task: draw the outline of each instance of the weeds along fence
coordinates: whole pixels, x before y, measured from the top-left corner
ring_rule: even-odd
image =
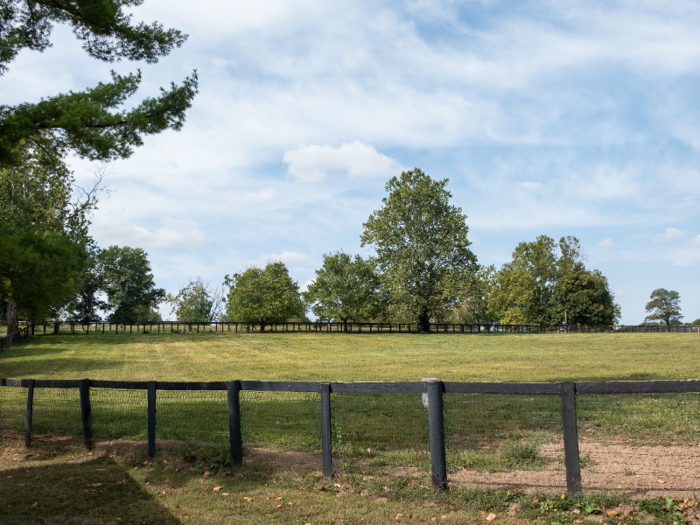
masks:
[[[92,448],[96,437],[103,440],[126,439],[147,441],[148,455],[155,456],[158,441],[180,442],[189,446],[217,446],[221,458],[230,457],[231,465],[241,465],[245,451],[256,446],[279,451],[302,451],[318,457],[324,476],[330,477],[334,471],[363,472],[382,466],[409,466],[430,471],[434,489],[445,489],[448,473],[464,468],[494,470],[542,468],[544,459],[538,451],[545,443],[560,461],[568,492],[573,495],[583,491],[581,464],[588,459],[579,454],[579,433],[607,438],[621,437],[638,444],[697,443],[700,430],[700,380],[599,382],[511,383],[443,382],[436,378],[417,382],[342,383],[238,381],[193,383],[187,382],[0,379],[0,430],[24,432],[25,445],[30,447],[33,434],[82,435],[85,447]]]
[[[125,324],[102,322],[83,323],[73,322],[61,322],[34,324],[30,326],[31,335],[109,333],[159,333],[210,332],[256,333],[264,332],[277,333],[350,333],[375,334],[398,333],[425,333],[420,324],[412,323],[362,323],[316,322],[255,323],[237,322],[197,322],[162,321],[158,322]],[[429,331],[433,333],[468,334],[503,333],[700,333],[700,326],[620,325],[515,325],[493,324],[458,324],[432,323]]]

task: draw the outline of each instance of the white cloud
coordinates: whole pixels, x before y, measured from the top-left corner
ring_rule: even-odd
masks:
[[[101,217],[93,223],[92,233],[100,240],[103,245],[118,245],[145,248],[167,248],[171,247],[190,248],[203,246],[205,242],[205,235],[195,221],[174,219],[169,217],[162,218],[162,226],[153,231],[139,225],[125,223],[114,217]]]
[[[315,281],[314,279],[310,279],[303,283],[301,287],[300,288],[300,292],[306,292],[311,285],[315,283]]]
[[[283,161],[288,164],[288,173],[297,179],[306,182],[317,182],[323,180],[330,172],[339,170],[344,171],[351,177],[382,177],[387,178],[399,174],[404,168],[393,159],[377,152],[375,148],[357,141],[349,143],[344,143],[337,147],[316,145],[300,145],[297,149],[284,152]]]
[[[611,238],[606,238],[598,243],[598,246],[602,248],[610,248],[616,246],[616,245]]]
[[[700,246],[700,235],[697,236],[690,240],[686,243],[689,246]]]
[[[665,233],[656,235],[653,242],[656,244],[661,244],[671,242],[687,235],[687,233],[674,228],[667,228]]]

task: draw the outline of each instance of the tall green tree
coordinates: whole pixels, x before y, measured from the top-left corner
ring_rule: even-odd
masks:
[[[22,160],[18,166],[0,167],[0,222],[4,226],[0,240],[0,279],[4,279],[0,300],[4,304],[10,331],[16,330],[19,315],[36,320],[55,315],[70,300],[79,287],[82,273],[89,264],[89,253],[92,241],[88,234],[89,218],[97,203],[95,189],[83,193],[75,185],[72,172],[66,167],[59,152],[51,148],[40,148],[30,142],[22,142],[15,153]],[[54,262],[56,268],[47,272],[42,263],[50,260]],[[62,252],[67,258],[63,263],[55,260]],[[42,247],[38,239],[47,239],[46,247]],[[26,294],[37,294],[31,298]],[[21,253],[24,246],[27,253]]]
[[[198,277],[196,280],[190,282],[179,291],[176,295],[168,294],[165,301],[171,305],[171,312],[175,314],[178,321],[193,322],[205,322],[218,320],[221,315],[223,308],[223,289],[219,286],[211,286]]]
[[[470,274],[460,285],[458,299],[451,308],[451,312],[448,318],[448,322],[468,324],[474,324],[490,326],[499,320],[490,307],[491,293],[493,288],[496,274],[495,266],[479,266],[478,271]]]
[[[424,331],[429,331],[431,320],[440,321],[449,314],[449,308],[458,298],[458,284],[471,272],[476,271],[476,258],[469,248],[468,229],[465,216],[459,208],[449,204],[451,193],[445,189],[449,179],[434,180],[417,168],[389,180],[385,187],[389,195],[382,200],[383,206],[373,212],[364,224],[364,231],[361,236],[362,246],[370,245],[376,250],[378,267],[382,282],[389,296],[394,317],[416,318]]]
[[[665,322],[667,326],[674,324],[679,324],[682,317],[680,303],[680,295],[676,291],[660,288],[653,291],[650,296],[650,300],[646,305],[645,309],[650,314],[645,317],[645,321],[652,321],[656,320]]]
[[[259,323],[261,332],[265,330],[266,325],[273,323],[279,323],[303,317],[305,313],[305,307],[300,295],[298,283],[292,280],[284,263],[280,262],[269,263],[264,269],[253,267],[240,274],[235,274],[231,277],[226,276],[225,283],[230,289],[227,302],[226,311],[228,320]]]
[[[374,263],[370,260],[364,260],[359,255],[355,255],[354,259],[349,255],[342,252],[324,255],[322,269],[316,270],[315,280],[302,295],[305,301],[311,305],[312,312],[321,320],[339,320],[344,323],[346,332],[348,321],[360,322],[370,320],[379,315],[385,306],[380,281],[374,270]]]
[[[141,81],[141,71],[134,74],[120,75],[113,73],[110,81],[82,91],[47,96],[38,102],[28,102],[12,106],[0,105],[0,167],[21,165],[18,147],[26,141],[58,150],[63,156],[70,152],[92,160],[108,160],[130,156],[135,146],[141,145],[143,135],[155,134],[167,129],[180,130],[186,113],[197,91],[197,74],[187,77],[179,87],[173,84],[157,98],[148,98],[137,104],[131,103],[131,109],[118,109],[137,91]],[[175,29],[165,29],[158,22],[134,24],[125,10],[142,4],[144,0],[4,0],[0,6],[0,75],[5,74],[21,50],[43,51],[52,45],[50,39],[53,26],[58,23],[70,25],[88,55],[104,62],[112,62],[124,59],[154,63],[184,42],[188,36]]]
[[[157,314],[153,311],[165,298],[165,290],[161,288],[156,288],[150,264],[145,251],[139,248],[112,246],[99,253],[98,262],[98,273],[102,280],[107,299],[109,314],[108,318],[110,322],[123,323],[127,324],[157,320]]]
[[[68,303],[80,285],[79,278],[87,265],[84,246],[73,240],[63,231],[18,228],[0,219],[0,298],[5,304],[8,326],[8,334],[18,330],[18,316],[22,315],[32,320],[40,320],[50,316],[55,316],[58,310]]]
[[[80,278],[80,287],[73,299],[66,308],[69,320],[82,323],[90,323],[102,320],[99,312],[107,309],[108,305],[102,298],[104,285],[103,278],[98,272],[97,266],[100,250],[94,246],[90,246],[89,250],[88,265]]]
[[[609,289],[607,279],[597,271],[588,271],[585,267],[583,250],[578,239],[571,236],[561,238],[558,243],[547,235],[540,235],[534,242],[521,242],[513,252],[512,261],[503,265],[496,274],[489,307],[490,311],[504,324],[563,325],[576,324],[613,324],[619,318],[620,312]]]
[[[584,270],[577,272],[567,272],[554,287],[554,292],[557,302],[559,319],[564,313],[565,325],[610,325],[618,323],[621,313],[620,306],[614,302],[614,296],[609,287],[607,279],[600,271],[596,270],[591,271]]]

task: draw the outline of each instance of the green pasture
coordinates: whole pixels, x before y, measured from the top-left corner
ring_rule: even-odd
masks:
[[[49,336],[38,335],[0,356],[0,377],[47,379],[80,379],[207,381],[239,379],[309,381],[415,381],[427,376],[454,381],[528,381],[674,379],[700,378],[700,334],[493,334],[489,335],[433,334],[360,334],[312,333],[276,334],[237,334],[218,333],[157,334],[85,334]]]
[[[105,334],[38,336],[0,355],[0,376],[13,378],[212,381],[233,379],[335,381],[372,381],[415,380],[430,376],[455,381],[521,381],[683,379],[700,377],[700,338],[692,334],[595,334],[499,335],[315,334],[232,334],[228,333],[146,334]],[[560,400],[558,396],[520,396],[446,395],[445,412],[448,459],[451,468],[459,467],[498,470],[540,467],[539,444],[561,440]],[[333,447],[347,469],[396,465],[428,466],[427,412],[417,394],[333,395]],[[688,394],[649,396],[578,396],[578,413],[581,436],[599,439],[627,439],[640,444],[697,442],[700,420],[700,396]],[[241,395],[245,446],[311,452],[320,450],[320,398],[315,394],[245,392]],[[160,391],[158,397],[158,439],[194,442],[218,446],[224,455],[228,440],[226,392],[194,392]],[[91,389],[94,430],[97,439],[146,439],[146,391]],[[37,434],[80,435],[78,390],[36,389],[33,427]],[[0,393],[0,410],[5,426],[20,432],[24,426],[25,389],[5,388]]]

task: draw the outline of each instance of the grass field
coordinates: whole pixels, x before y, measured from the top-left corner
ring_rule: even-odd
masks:
[[[80,478],[96,465],[139,486],[132,499],[117,489],[77,495],[96,501],[106,498],[130,503],[135,509],[126,522],[132,523],[201,523],[342,523],[396,523],[396,514],[415,516],[415,520],[449,519],[484,522],[477,510],[504,509],[514,501],[526,509],[528,499],[520,493],[455,493],[431,497],[427,478],[409,483],[387,473],[393,468],[415,468],[426,475],[430,471],[427,450],[427,415],[418,395],[333,395],[333,449],[344,469],[337,492],[345,493],[351,504],[317,489],[317,480],[255,460],[246,466],[246,481],[236,479],[236,503],[233,507],[218,494],[200,493],[199,480],[206,469],[223,477],[215,483],[226,486],[227,411],[224,392],[160,392],[158,398],[158,439],[173,441],[151,466],[133,471],[146,460],[141,453],[123,453],[103,447],[98,459],[79,451],[80,419],[77,391],[36,390],[34,427],[42,460],[27,458],[27,470],[51,469],[51,476]],[[210,381],[237,379],[309,381],[415,381],[427,376],[458,381],[533,381],[667,379],[700,378],[700,337],[690,334],[432,335],[254,334],[109,334],[38,336],[0,355],[0,378]],[[542,468],[544,461],[538,452],[540,444],[561,439],[560,401],[558,396],[450,396],[444,398],[449,467],[501,471]],[[580,396],[578,402],[580,435],[645,443],[697,443],[700,430],[700,404],[696,395],[670,396]],[[320,447],[318,394],[244,393],[242,401],[245,446],[308,454],[316,459]],[[143,440],[146,436],[145,391],[91,390],[95,434],[98,440]],[[27,477],[17,463],[22,457],[19,440],[27,391],[7,388],[0,394],[0,425],[6,444],[0,467],[14,477]],[[18,509],[26,499],[2,491],[9,485],[0,481],[0,522],[19,523],[28,516],[47,516],[28,508],[29,514],[3,514],[5,500]],[[306,512],[281,512],[270,504],[276,482],[281,494]],[[69,503],[84,522],[103,522],[105,513],[90,514],[94,504]],[[549,505],[546,515],[559,512],[554,522],[574,522],[572,510]],[[542,516],[538,505],[533,511],[507,519],[514,522]],[[50,435],[68,437],[67,445],[58,446]],[[42,476],[36,477],[37,487],[46,485]],[[64,511],[47,501],[53,512]]]
[[[0,355],[0,377],[58,379],[169,380],[211,381],[241,379],[307,381],[415,381],[427,376],[456,381],[532,381],[670,379],[700,378],[700,336],[695,334],[545,334],[456,335],[444,334],[420,335],[393,334],[375,335],[310,334],[256,334],[252,335],[206,334],[111,334],[36,336],[26,343]]]

